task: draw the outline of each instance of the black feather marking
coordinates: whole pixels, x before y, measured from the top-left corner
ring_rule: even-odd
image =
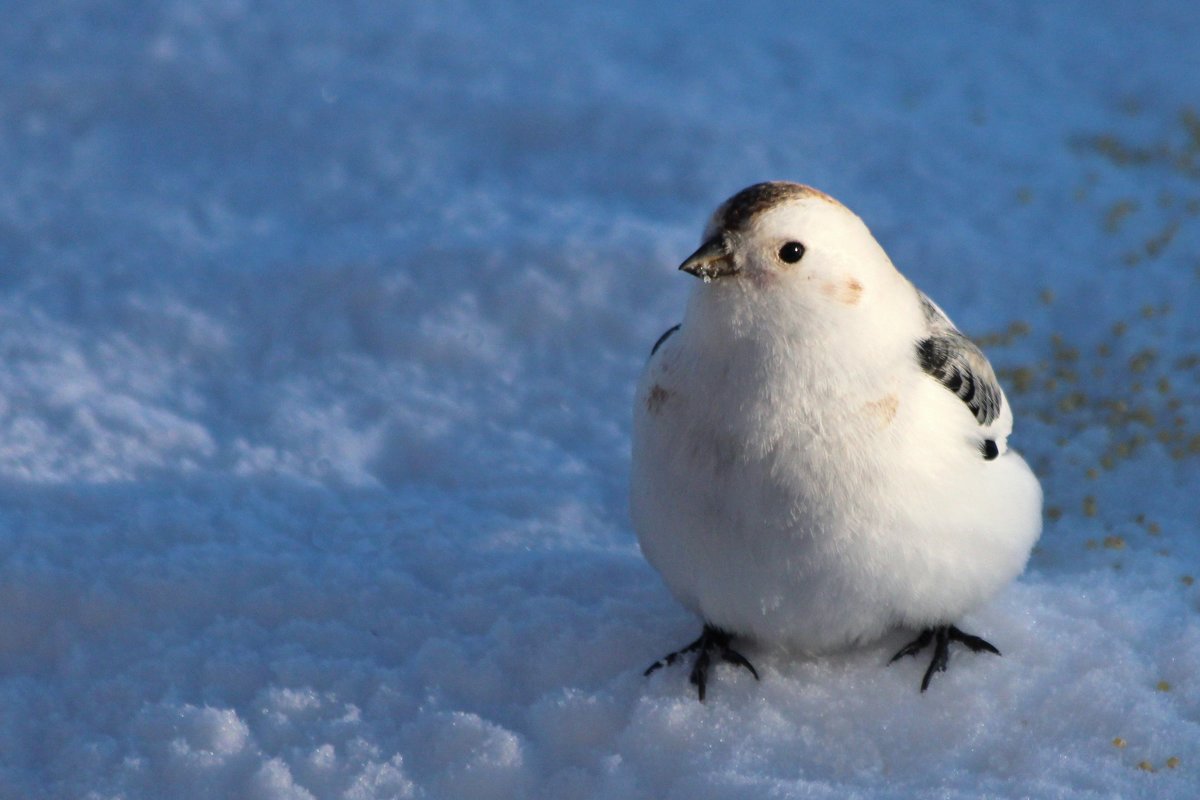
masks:
[[[969,405],[971,405],[976,391],[977,383],[972,379],[967,381],[964,389],[959,394],[962,400]]]
[[[653,356],[664,342],[673,334],[680,329],[681,325],[677,324],[664,332],[654,344],[651,351],[651,356]]]
[[[922,369],[941,383],[964,402],[981,425],[988,425],[999,418],[1002,400],[1002,393],[991,368],[981,351],[968,339],[956,330],[937,331],[932,336],[917,343],[916,350],[917,359]]]
[[[918,291],[918,295],[928,328],[928,337],[919,341],[916,346],[917,358],[921,368],[960,398],[969,408],[980,425],[989,425],[999,418],[1004,400],[1003,394],[991,365],[980,349],[957,329],[941,309],[925,295]]]

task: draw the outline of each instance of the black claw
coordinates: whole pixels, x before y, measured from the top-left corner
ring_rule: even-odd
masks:
[[[754,666],[742,655],[736,651],[726,648],[721,653],[723,660],[734,665],[741,666],[749,670],[757,681],[759,676]]]
[[[965,645],[974,652],[986,651],[997,655],[1001,655],[1000,651],[993,645],[980,637],[965,633],[954,626],[949,626],[948,630],[949,638],[953,641],[957,641]]]
[[[671,665],[684,654],[699,651],[693,664],[689,677],[690,684],[697,687],[698,697],[702,703],[705,699],[709,671],[713,653],[719,655],[723,661],[746,668],[758,681],[759,675],[753,665],[741,654],[730,647],[731,634],[706,624],[700,637],[685,647],[668,655],[652,664],[644,671],[644,675],[648,676],[661,667]]]
[[[705,634],[703,634],[688,645],[681,649],[671,653],[650,665],[643,673],[644,676],[648,676],[662,667],[672,665],[680,656],[694,651],[700,648],[705,642]]]
[[[921,633],[918,637],[899,651],[890,659],[889,664],[894,662],[905,656],[914,656],[928,645],[932,638],[933,634],[933,629],[927,629]]]
[[[947,670],[949,658],[949,643],[953,641],[961,643],[974,652],[989,652],[1000,656],[1000,651],[994,646],[980,637],[965,633],[953,625],[949,625],[926,629],[915,639],[895,654],[888,663],[893,663],[904,656],[915,655],[929,645],[932,640],[935,644],[933,656],[921,682],[921,692],[926,691],[934,674]]]

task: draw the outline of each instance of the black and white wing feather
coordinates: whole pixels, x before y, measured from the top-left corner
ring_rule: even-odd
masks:
[[[1011,431],[1011,416],[1005,396],[993,369],[983,352],[971,340],[961,333],[942,310],[924,294],[917,291],[927,323],[926,335],[916,343],[917,358],[921,368],[958,397],[972,413],[981,428],[984,439],[981,449],[989,459],[1005,449],[1005,439]]]

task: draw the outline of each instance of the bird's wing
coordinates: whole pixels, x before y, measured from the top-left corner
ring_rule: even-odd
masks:
[[[658,350],[665,341],[673,334],[679,330],[681,326],[680,324],[676,324],[664,332],[658,339],[653,346],[651,352],[651,356],[657,353]]]
[[[922,292],[918,293],[927,323],[926,334],[916,345],[917,355],[921,368],[960,398],[972,412],[980,426],[989,428],[1007,416],[1006,399],[991,365],[980,349],[956,328],[944,312]],[[1002,436],[1007,435],[1008,430],[997,431]]]

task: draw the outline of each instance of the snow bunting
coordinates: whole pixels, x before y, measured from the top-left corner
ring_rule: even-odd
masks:
[[[774,182],[750,186],[721,205],[708,223],[701,245],[679,268],[702,280],[693,285],[682,321],[656,342],[636,393],[630,510],[642,549],[677,599],[703,619],[703,633],[696,641],[652,665],[645,674],[694,652],[691,680],[703,701],[710,663],[716,657],[758,673],[730,644],[736,636],[815,654],[867,642],[896,627],[920,631],[892,660],[935,646],[920,688],[947,665],[950,643],[999,654],[989,642],[958,630],[955,623],[1019,575],[1041,530],[1042,489],[1028,465],[1006,442],[1012,428],[1012,412],[988,360],[937,305],[898,272],[858,215],[818,190],[794,183]]]

